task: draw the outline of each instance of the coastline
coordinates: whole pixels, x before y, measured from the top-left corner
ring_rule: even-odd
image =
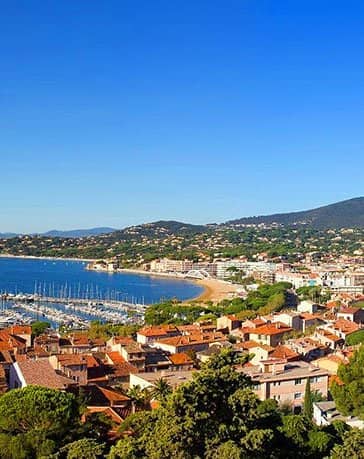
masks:
[[[0,258],[8,258],[29,259],[44,260],[71,261],[90,262],[94,262],[97,260],[95,259],[90,259],[71,257],[59,257],[43,256],[21,255],[16,255],[0,253]]]

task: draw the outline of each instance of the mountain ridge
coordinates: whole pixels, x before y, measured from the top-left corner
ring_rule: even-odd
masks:
[[[249,217],[245,217],[228,221],[224,224],[231,226],[238,226],[264,224],[271,224],[296,225],[300,224],[312,227],[318,229],[335,229],[357,227],[364,228],[364,197],[358,197],[303,211],[280,213]]]

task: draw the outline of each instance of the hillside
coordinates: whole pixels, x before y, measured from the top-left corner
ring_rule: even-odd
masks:
[[[230,221],[226,223],[231,226],[258,224],[271,224],[275,223],[283,225],[292,225],[303,224],[318,229],[359,228],[364,228],[364,197],[359,197],[310,210],[297,212],[276,214],[264,216],[248,217]]]

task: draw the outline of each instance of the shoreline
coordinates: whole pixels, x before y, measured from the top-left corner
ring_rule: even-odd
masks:
[[[18,255],[6,254],[0,253],[0,258],[6,258],[27,259],[48,260],[67,261],[71,261],[90,262],[94,262],[97,260],[95,259],[78,258],[74,257],[62,257],[42,256],[22,255]]]

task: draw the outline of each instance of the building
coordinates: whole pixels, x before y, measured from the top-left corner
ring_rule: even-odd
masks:
[[[172,389],[174,389],[180,385],[191,380],[192,379],[193,371],[168,371],[160,371],[144,373],[132,374],[130,376],[130,387],[138,386],[142,389],[149,388],[153,388],[155,383],[159,380],[163,379],[168,382]]]
[[[216,329],[219,330],[228,330],[229,332],[240,327],[242,322],[236,316],[232,315],[227,315],[218,318],[216,324]]]
[[[321,402],[313,402],[313,418],[315,423],[320,426],[326,426],[330,424],[335,421],[339,420],[344,422],[353,428],[364,429],[364,421],[359,419],[358,417],[350,416],[345,416],[341,415],[337,409],[334,401],[323,401]]]
[[[29,385],[36,385],[54,389],[63,390],[75,385],[75,381],[57,373],[48,360],[49,359],[42,359],[38,360],[25,360],[16,362],[10,367],[9,384],[10,389],[23,388]]]
[[[267,323],[263,325],[259,326],[255,328],[248,328],[244,330],[244,335],[248,335],[247,339],[255,341],[261,344],[268,345],[274,347],[282,342],[285,334],[292,331],[292,327],[287,326],[287,325],[280,322],[274,323]]]
[[[284,359],[268,359],[260,362],[255,366],[242,367],[242,371],[246,374],[251,377],[254,384],[253,390],[262,401],[270,398],[282,403],[290,403],[293,409],[298,410],[303,406],[305,389],[308,379],[310,382],[311,390],[320,392],[325,397],[327,397],[328,389],[328,372],[303,361],[288,362]]]

